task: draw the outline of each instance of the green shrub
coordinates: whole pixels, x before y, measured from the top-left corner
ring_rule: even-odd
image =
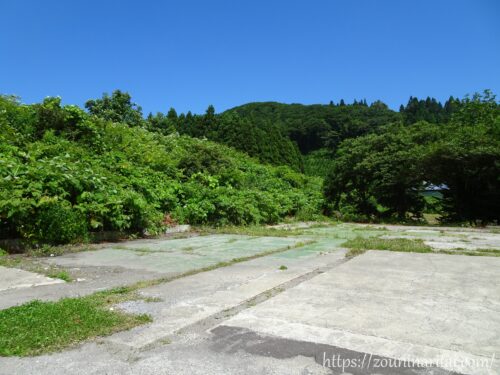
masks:
[[[52,244],[57,244],[72,243],[86,239],[88,234],[87,227],[87,223],[85,217],[78,210],[71,207],[66,203],[55,202],[44,206],[37,212],[32,223],[28,226],[29,230],[28,237],[37,242],[44,242]]]

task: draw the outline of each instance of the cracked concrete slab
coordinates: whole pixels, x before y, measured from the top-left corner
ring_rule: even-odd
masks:
[[[211,235],[191,238],[167,240],[160,239],[129,241],[124,243],[110,246],[99,250],[69,254],[51,258],[46,262],[63,266],[108,266],[166,274],[182,273],[193,269],[206,267],[224,261],[229,261],[234,258],[254,255],[268,251],[283,249],[294,246],[303,240],[298,238],[286,237],[255,237],[235,235]]]
[[[278,269],[283,263],[283,259],[277,254],[222,268],[196,275],[183,278],[141,290],[142,295],[160,301],[153,303],[147,303],[141,302],[120,304],[119,308],[132,313],[148,313],[153,316],[153,323],[137,327],[129,331],[118,333],[102,340],[121,347],[127,347],[140,350],[152,345],[188,326],[214,315],[235,307],[263,293],[270,292],[274,288],[286,288],[285,283],[313,272],[319,268],[335,266],[345,261],[345,252],[341,250],[327,254],[304,257],[286,258],[287,270]]]
[[[135,270],[130,270],[120,267],[79,267],[75,272],[71,266],[67,269],[72,273],[82,274],[83,279],[76,279],[71,282],[64,282],[58,279],[56,283],[52,283],[31,287],[0,290],[0,309],[4,309],[10,307],[22,304],[35,299],[46,301],[55,301],[65,297],[76,297],[86,295],[103,290],[161,277],[161,274],[150,272]]]
[[[318,364],[311,358],[300,356],[285,359],[267,358],[245,354],[240,356],[213,351],[210,346],[212,335],[206,333],[205,326],[197,324],[204,319],[212,318],[211,327],[232,312],[226,311],[264,293],[263,299],[273,297],[266,292],[280,287],[287,288],[287,283],[326,266],[335,266],[345,261],[345,251],[326,252],[329,247],[327,243],[302,252],[284,256],[276,254],[194,275],[140,290],[142,294],[159,302],[131,302],[118,305],[122,310],[140,313],[150,313],[154,323],[123,332],[59,353],[32,358],[0,358],[0,374],[87,374],[250,374],[328,374],[329,370]],[[280,265],[287,265],[285,270],[280,269]],[[188,327],[188,332],[179,332]],[[294,253],[299,249],[287,250]],[[168,344],[170,337],[174,341]]]
[[[0,291],[41,286],[59,284],[64,283],[64,281],[59,279],[51,278],[47,277],[43,275],[19,269],[0,266]]]
[[[60,256],[39,259],[40,265],[63,267],[76,276],[74,282],[57,285],[46,283],[37,288],[12,289],[0,290],[0,309],[20,304],[34,299],[47,300],[56,300],[60,298],[86,295],[98,291],[142,281],[174,276],[237,258],[256,255],[270,251],[291,248],[308,239],[287,237],[256,237],[236,235],[211,235],[179,239],[148,239],[122,242],[105,247],[98,250],[67,254]],[[304,251],[292,251],[287,257],[296,257],[334,249],[331,245],[322,243],[309,248],[310,244],[300,248]],[[26,271],[8,269],[21,275]]]
[[[436,361],[440,358],[451,358],[457,354],[472,361],[500,356],[500,258],[490,257],[472,257],[453,255],[383,252],[370,251],[365,254],[301,284],[255,307],[246,310],[225,322],[224,326],[243,328],[262,334],[335,346],[360,352],[394,358],[400,358],[408,355]],[[450,366],[449,370],[468,373],[470,368]],[[496,360],[494,370],[500,372],[500,364]],[[477,375],[485,372],[472,372]]]

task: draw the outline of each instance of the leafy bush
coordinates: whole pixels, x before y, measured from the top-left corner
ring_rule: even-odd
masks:
[[[85,240],[88,234],[87,227],[87,223],[83,214],[79,211],[73,208],[66,202],[60,202],[56,201],[44,205],[37,210],[36,216],[30,224],[35,224],[28,226],[29,230],[24,232],[25,236],[32,239],[47,242],[54,244],[70,243]]]

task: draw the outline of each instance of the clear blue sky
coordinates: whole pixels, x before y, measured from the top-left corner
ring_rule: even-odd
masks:
[[[167,111],[171,106],[182,112],[189,110],[200,113],[211,103],[219,111],[251,101],[271,101],[308,103],[327,103],[331,100],[381,99],[395,109],[410,96],[433,96],[441,100],[488,88],[500,95],[500,2],[496,0],[361,0],[353,1],[277,0],[143,1],[79,0],[0,0],[0,93],[18,95],[27,103],[41,100],[45,96],[62,96],[64,103],[83,105],[86,99],[98,97],[117,88],[128,91],[146,112]]]

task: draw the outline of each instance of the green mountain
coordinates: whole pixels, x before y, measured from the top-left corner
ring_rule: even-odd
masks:
[[[401,115],[389,109],[384,103],[378,101],[368,105],[365,100],[348,105],[331,103],[327,105],[315,104],[317,105],[286,104],[273,102],[249,103],[229,110],[225,112],[235,114],[256,124],[278,126],[281,131],[297,144],[302,154],[307,154],[312,151],[325,147],[335,148],[345,139],[360,136],[376,130],[381,126],[401,120]]]

